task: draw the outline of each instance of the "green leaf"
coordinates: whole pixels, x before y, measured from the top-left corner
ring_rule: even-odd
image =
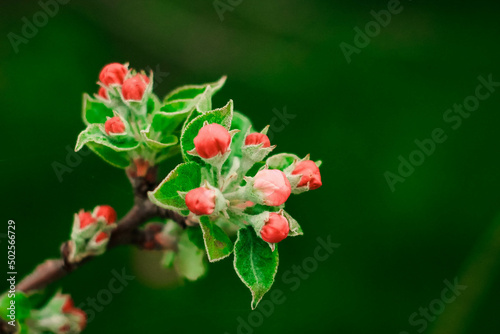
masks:
[[[183,156],[184,160],[189,161],[195,160],[195,157],[188,154],[187,152],[195,148],[194,143],[194,139],[197,135],[200,129],[202,128],[205,121],[210,124],[217,123],[223,126],[228,129],[230,128],[232,118],[233,110],[233,102],[231,99],[224,107],[210,111],[198,116],[191,121],[185,128],[181,136],[181,149]]]
[[[287,220],[288,220],[290,229],[288,236],[297,236],[302,235],[304,234],[302,228],[294,218],[286,212],[284,212],[284,215]]]
[[[85,144],[98,155],[110,164],[120,168],[127,168],[130,164],[129,154],[126,152],[136,149],[140,145],[132,136],[116,136],[118,137],[109,136],[105,133],[102,125],[98,124],[91,124],[83,131],[82,131],[78,137],[75,151],[79,151]]]
[[[277,247],[273,253],[268,244],[257,236],[252,227],[243,228],[238,231],[238,238],[235,245],[234,252],[234,267],[238,275],[245,285],[251,290],[252,296],[252,309],[255,309],[257,305],[265,294],[271,287],[274,281],[278,266],[279,261]]]
[[[176,253],[172,250],[167,250],[164,255],[162,259],[162,263],[163,267],[168,268],[172,268],[174,264]]]
[[[203,250],[205,249],[203,233],[200,227],[196,226],[194,227],[190,227],[186,228],[186,233],[187,233],[190,240],[192,242],[199,248]]]
[[[277,154],[270,157],[266,160],[266,164],[267,164],[269,169],[277,169],[282,170],[282,171],[288,167],[295,161],[300,159],[299,157],[293,154],[285,153],[279,153],[281,154]]]
[[[178,191],[182,192],[186,192],[200,186],[201,180],[201,173],[200,166],[194,162],[187,162],[179,165],[173,170],[167,176],[157,187],[154,191],[148,193],[150,200],[155,204],[161,207],[174,210],[178,210],[187,209],[184,199],[179,196]]]
[[[200,249],[190,240],[187,231],[181,235],[178,245],[178,251],[177,255],[175,259],[175,267],[180,276],[182,276],[192,281],[196,280],[202,276],[206,273],[206,265],[204,261],[204,251]]]
[[[113,117],[113,111],[102,102],[98,100],[91,98],[88,94],[84,94],[83,99],[83,112],[82,117],[85,124],[100,123],[105,123],[108,117]]]
[[[83,146],[89,142],[94,142],[94,143],[106,146],[116,151],[129,151],[134,149],[139,146],[139,142],[136,141],[134,137],[128,136],[108,136],[105,132],[102,125],[96,124],[90,124],[85,130],[81,132],[77,140],[75,151],[80,150]]]
[[[235,156],[239,157],[243,156],[241,150],[245,140],[245,136],[248,130],[252,128],[252,124],[250,120],[244,115],[238,112],[234,112],[231,126],[231,130],[236,130],[234,129],[241,130],[233,136],[231,146],[231,155],[228,160],[233,160],[230,158]]]
[[[177,144],[178,140],[177,136],[173,135],[163,135],[160,133],[155,133],[151,131],[151,127],[149,127],[145,130],[141,130],[141,135],[145,142],[148,147],[154,150],[160,150]]]
[[[166,96],[164,100],[165,102],[182,99],[195,99],[205,91],[206,87],[211,86],[213,89],[213,94],[220,90],[224,84],[227,76],[223,76],[222,78],[215,82],[198,85],[188,85],[177,88],[171,92]]]
[[[160,132],[164,134],[170,134],[177,129],[182,122],[188,117],[193,108],[188,106],[187,108],[183,109],[173,112],[160,111],[155,113],[152,120],[152,129],[156,132]],[[169,109],[164,107],[161,109]],[[174,102],[178,104],[178,101]]]
[[[15,301],[15,310],[16,320],[22,321],[30,316],[31,308],[31,304],[28,297],[24,293],[20,292],[16,292],[14,296],[9,293],[6,293],[0,296],[0,317],[6,320],[11,320],[7,316],[9,312],[8,308],[12,305],[11,301]]]
[[[206,216],[202,216],[200,220],[201,230],[202,228],[203,234],[204,242],[208,257],[209,261],[212,262],[218,261],[225,258],[231,254],[233,250],[233,245],[230,239],[224,231]]]

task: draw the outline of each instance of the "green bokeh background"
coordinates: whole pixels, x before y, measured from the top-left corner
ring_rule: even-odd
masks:
[[[387,9],[387,2],[297,1],[243,1],[220,19],[211,1],[124,1],[72,0],[15,54],[6,36],[9,31],[20,35],[24,16],[30,19],[41,9],[37,1],[4,1],[1,11],[0,80],[0,106],[2,215],[4,234],[8,218],[17,222],[17,260],[20,277],[28,273],[45,258],[58,256],[58,247],[69,235],[73,212],[103,203],[113,205],[122,216],[132,204],[132,193],[123,171],[107,165],[94,155],[88,155],[59,182],[52,165],[55,161],[65,164],[66,147],[74,147],[77,135],[84,127],[80,116],[82,92],[96,92],[97,75],[104,64],[116,61],[170,73],[154,88],[161,97],[178,85],[212,81],[227,73],[228,81],[213,103],[219,107],[232,98],[237,109],[249,115],[257,127],[263,127],[274,118],[274,108],[297,116],[272,138],[278,152],[292,152],[322,160],[323,188],[291,199],[286,208],[302,225],[306,236],[284,241],[280,246],[280,267],[274,289],[283,290],[286,298],[254,333],[300,333],[313,330],[317,333],[416,333],[420,327],[410,326],[408,317],[440,296],[446,278],[451,281],[465,271],[468,261],[478,265],[498,262],[498,239],[488,256],[474,250],[483,238],[491,238],[490,227],[500,211],[499,88],[456,131],[443,121],[443,112],[473,94],[480,74],[500,81],[500,23],[494,2],[460,2],[402,1],[403,9],[348,65],[339,47],[340,42],[353,43],[355,26],[362,27],[373,19],[369,11]],[[238,317],[248,319],[251,312],[249,291],[239,280],[229,260],[211,264],[206,279],[173,288],[167,286],[168,276],[157,269],[155,254],[142,254],[131,248],[119,248],[88,264],[55,285],[72,294],[77,305],[106,288],[114,269],[137,277],[98,314],[88,327],[86,333],[237,333]],[[499,333],[499,272],[473,269],[469,288],[428,327],[449,316],[456,322],[467,319],[463,333]],[[429,138],[433,129],[442,127],[449,138],[392,193],[384,177],[385,171],[397,172],[399,155],[406,157],[416,148],[413,140]],[[328,237],[342,245],[292,292],[280,275],[313,254],[319,236]],[[171,161],[163,167],[164,174],[179,161]],[[456,311],[470,308],[463,316]]]

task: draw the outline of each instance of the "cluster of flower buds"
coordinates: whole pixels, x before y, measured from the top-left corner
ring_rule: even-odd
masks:
[[[289,218],[282,208],[292,193],[298,193],[319,188],[322,184],[318,164],[310,160],[308,155],[303,159],[287,154],[288,164],[283,164],[285,156],[279,154],[268,159],[266,164],[257,171],[254,176],[247,175],[254,165],[262,160],[274,149],[267,135],[267,126],[261,133],[250,133],[250,129],[246,132],[241,149],[241,157],[233,157],[232,161],[227,161],[230,155],[232,139],[238,130],[229,131],[221,125],[205,123],[194,139],[194,150],[187,152],[205,162],[205,176],[200,187],[180,195],[184,197],[186,205],[192,214],[200,216],[207,215],[216,218],[220,216],[226,217],[229,221],[252,225],[259,236],[274,248],[273,244],[280,242],[290,234],[290,225]]]
[[[59,291],[44,307],[38,310],[32,310],[29,325],[29,329],[34,333],[39,333],[52,332],[58,334],[78,334],[85,328],[87,321],[87,315],[80,309],[75,307],[71,296],[66,294],[61,294]]]
[[[92,212],[87,212],[83,210],[74,215],[74,219],[70,243],[70,249],[69,262],[77,262],[88,256],[94,256],[99,255],[105,252],[110,236],[116,225],[117,214],[111,206],[106,205],[97,206]]]
[[[143,73],[138,73],[128,69],[128,64],[112,63],[105,66],[101,71],[99,75],[99,82],[100,88],[98,92],[99,97],[105,100],[110,100],[110,97],[120,95],[126,101],[141,101],[147,89],[151,79]]]

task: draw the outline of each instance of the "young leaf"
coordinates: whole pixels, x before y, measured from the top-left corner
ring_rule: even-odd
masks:
[[[186,192],[200,186],[201,180],[201,175],[200,166],[194,162],[187,162],[179,165],[173,170],[167,176],[157,187],[154,191],[148,193],[150,200],[155,204],[161,207],[174,210],[182,210],[187,208],[184,199],[179,196],[178,191],[182,192]]]
[[[231,154],[229,160],[233,161],[231,158],[235,156],[240,157],[242,156],[241,148],[242,148],[248,130],[252,128],[252,124],[250,120],[244,115],[236,111],[233,113],[233,117],[231,126],[231,130],[236,130],[234,129],[241,130],[233,136],[231,144]]]
[[[198,85],[190,85],[182,86],[174,90],[167,95],[164,100],[166,102],[182,99],[194,99],[204,92],[207,86],[211,86],[213,89],[213,94],[220,90],[224,84],[227,76],[223,76],[222,78],[215,82]]]
[[[277,154],[270,157],[266,160],[266,165],[267,165],[269,169],[277,169],[282,170],[282,171],[288,167],[295,161],[299,160],[301,159],[297,156],[293,154],[285,153],[279,153],[281,154]]]
[[[233,245],[231,241],[224,231],[206,216],[202,216],[200,220],[201,229],[203,233],[204,242],[208,257],[210,262],[215,262],[225,258],[230,255],[233,250]]]
[[[108,108],[104,103],[98,100],[91,98],[88,94],[84,94],[83,99],[83,111],[82,116],[84,123],[88,125],[94,123],[105,123],[108,117],[113,117],[113,113],[112,109]]]
[[[193,161],[195,158],[186,152],[194,149],[194,139],[198,134],[199,130],[203,127],[204,122],[208,122],[210,124],[217,123],[229,129],[231,123],[233,111],[233,102],[231,99],[227,104],[227,105],[221,108],[210,111],[198,116],[191,121],[185,128],[181,136],[181,150],[185,161]]]
[[[239,230],[237,239],[234,250],[234,266],[238,275],[245,285],[251,290],[252,296],[252,309],[255,309],[257,305],[265,294],[271,287],[274,281],[278,266],[278,250],[272,251],[267,243],[256,235],[252,227],[247,227]]]
[[[204,261],[204,251],[200,249],[190,240],[187,231],[181,235],[178,245],[178,252],[175,258],[175,267],[180,276],[182,276],[192,281],[196,280],[205,274],[206,270],[206,265]]]
[[[116,151],[129,151],[137,148],[139,144],[134,137],[130,136],[120,136],[120,140],[115,139],[111,136],[109,136],[105,133],[102,125],[98,124],[91,124],[83,131],[79,134],[75,150],[76,151],[80,150],[83,146],[89,142],[94,142],[94,143],[106,146]]]
[[[284,212],[284,215],[287,220],[288,220],[290,229],[288,236],[296,236],[303,235],[303,231],[301,227],[295,219],[290,215],[286,212]]]

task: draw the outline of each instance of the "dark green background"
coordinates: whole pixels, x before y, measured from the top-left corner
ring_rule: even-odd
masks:
[[[13,219],[17,222],[17,259],[20,276],[28,273],[45,258],[58,256],[58,247],[69,235],[73,212],[103,203],[113,205],[122,216],[131,205],[131,190],[123,171],[107,165],[94,155],[88,155],[59,182],[51,164],[56,161],[65,164],[67,146],[74,147],[77,135],[84,127],[80,117],[82,92],[95,93],[98,73],[105,63],[129,61],[134,68],[157,68],[170,74],[154,89],[162,96],[178,85],[217,80],[223,73],[229,76],[225,87],[215,98],[216,107],[233,98],[236,109],[248,114],[258,128],[271,122],[274,107],[297,116],[273,140],[278,152],[311,153],[313,159],[322,159],[323,188],[291,199],[286,208],[302,225],[306,236],[287,240],[280,245],[280,268],[274,288],[285,292],[286,300],[254,333],[384,333],[417,332],[408,322],[409,316],[440,296],[444,279],[453,280],[463,269],[474,250],[500,211],[499,140],[498,133],[500,90],[491,95],[455,132],[442,119],[444,111],[474,93],[478,76],[491,74],[500,82],[500,60],[498,8],[487,2],[458,2],[404,1],[402,10],[348,65],[338,45],[342,42],[353,43],[355,26],[362,27],[373,19],[369,11],[387,9],[387,2],[290,1],[244,1],[220,20],[211,1],[124,1],[72,0],[15,54],[5,35],[9,32],[20,33],[23,15],[31,19],[40,8],[36,1],[3,1],[1,11],[0,71],[2,220]],[[78,304],[107,287],[113,269],[125,269],[137,277],[88,325],[87,333],[237,333],[238,317],[248,318],[250,311],[250,293],[233,271],[231,260],[211,264],[207,278],[172,289],[164,285],[152,255],[141,255],[131,248],[121,248],[93,261],[60,282],[65,292],[70,292]],[[433,323],[469,305],[473,311],[454,320],[468,319],[463,333],[499,333],[499,272],[471,273],[474,279],[466,292]],[[415,148],[414,139],[425,139],[439,126],[449,137],[404,183],[399,183],[392,193],[383,175],[386,171],[397,172],[399,154],[407,157]],[[318,236],[329,236],[342,246],[293,292],[280,278],[281,274],[314,253]],[[478,303],[470,302],[468,293],[476,290],[481,297]],[[481,264],[484,259],[480,252],[472,261]],[[178,162],[173,160],[164,167],[164,173]],[[498,254],[493,252],[490,262],[497,262]]]

